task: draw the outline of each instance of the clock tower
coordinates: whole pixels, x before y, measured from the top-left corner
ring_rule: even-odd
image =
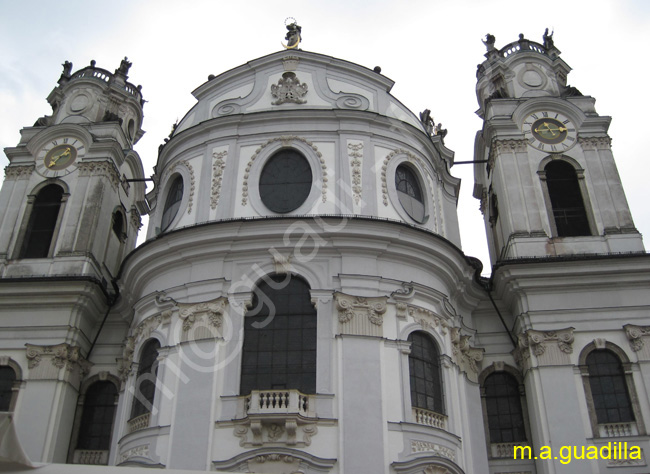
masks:
[[[541,44],[528,40],[521,34],[519,40],[497,50],[493,35],[487,35],[485,61],[478,66],[477,79],[478,114],[484,121],[483,129],[477,133],[475,144],[475,177],[474,196],[480,200],[486,226],[492,263],[518,258],[562,256],[584,254],[607,254],[643,251],[642,237],[635,228],[613,157],[608,129],[611,118],[597,114],[594,99],[566,83],[570,68],[562,59],[547,29]]]
[[[27,447],[29,459],[46,462],[65,462],[80,382],[91,366],[114,361],[115,357],[98,351],[90,357],[95,340],[118,294],[116,280],[122,260],[134,248],[142,214],[146,213],[143,165],[133,147],[142,135],[143,101],[140,89],[127,81],[130,64],[126,57],[114,73],[96,67],[95,62],[73,73],[71,63],[66,61],[57,85],[47,98],[53,109],[52,115],[39,118],[33,126],[24,128],[18,145],[4,150],[9,160],[0,194],[0,346],[6,365],[28,368],[15,376],[21,385],[21,402],[33,407],[22,412],[18,435],[32,440]]]

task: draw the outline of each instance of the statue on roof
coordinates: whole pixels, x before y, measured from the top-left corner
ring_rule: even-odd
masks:
[[[495,36],[491,34],[487,33],[489,34],[486,34],[486,39],[482,41],[485,46],[486,46],[487,50],[487,52],[490,52],[496,50],[495,46]]]
[[[125,57],[121,62],[119,67],[117,71],[116,69],[116,74],[120,74],[126,76],[127,76],[129,69],[132,65],[132,63],[128,61],[128,59],[125,55]]]
[[[426,109],[422,112],[420,112],[420,119],[428,135],[432,136],[434,133],[435,125],[434,120],[431,116],[431,113],[430,109]]]
[[[543,46],[548,50],[553,48],[554,46],[554,42],[552,38],[554,33],[553,31],[549,36],[548,32],[548,28],[546,28],[544,33],[543,36]]]
[[[286,49],[296,49],[301,41],[301,27],[297,23],[295,19],[290,17],[285,20],[285,24],[288,31],[285,37],[287,44],[282,46]],[[288,24],[286,23],[290,20],[293,20]]]
[[[73,65],[72,63],[66,60],[63,64],[62,63],[63,69],[62,76],[70,76]]]

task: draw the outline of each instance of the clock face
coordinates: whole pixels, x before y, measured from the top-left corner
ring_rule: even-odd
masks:
[[[41,149],[37,158],[36,171],[44,177],[58,177],[67,175],[76,169],[78,163],[85,151],[85,146],[79,139],[67,136],[62,136],[51,141]]]
[[[540,150],[553,153],[558,152],[562,152],[569,149],[576,143],[577,133],[575,126],[567,117],[559,113],[548,111],[541,111],[530,114],[525,120],[522,126],[522,130],[529,145]]]

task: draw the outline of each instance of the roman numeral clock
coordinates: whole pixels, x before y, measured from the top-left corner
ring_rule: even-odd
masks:
[[[576,143],[577,133],[575,126],[570,119],[562,114],[551,111],[538,111],[527,116],[522,125],[522,130],[529,145],[539,150],[549,152],[562,152],[569,149]]]
[[[76,138],[68,136],[62,136],[52,140],[40,150],[37,156],[36,171],[41,175],[48,178],[59,177],[67,175],[75,170],[85,151],[85,147],[83,142]]]

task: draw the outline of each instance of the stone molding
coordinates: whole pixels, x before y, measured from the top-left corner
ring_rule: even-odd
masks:
[[[220,332],[223,322],[223,315],[225,314],[228,303],[227,297],[221,297],[210,301],[195,303],[177,303],[179,310],[179,318],[183,322],[182,327],[183,330],[182,341],[206,339],[211,338],[220,337]]]
[[[527,370],[535,366],[542,366],[563,365],[570,364],[570,355],[573,351],[574,333],[573,335],[574,328],[570,327],[565,329],[549,331],[541,331],[530,329],[518,335],[518,345],[514,352],[515,359],[520,369]],[[532,355],[537,363],[533,364]]]
[[[30,380],[63,380],[70,383],[75,386],[78,387],[82,378],[89,372],[92,364],[84,359],[80,354],[80,347],[71,345],[66,343],[62,343],[57,345],[45,346],[26,344],[26,357],[28,361],[29,377]]]
[[[5,179],[27,179],[31,176],[35,169],[35,165],[26,165],[22,166],[5,166]]]
[[[650,348],[647,343],[650,339],[650,326],[640,326],[629,324],[623,326],[631,347],[634,352],[637,352],[637,356],[646,360],[650,360]]]
[[[611,149],[611,138],[607,136],[603,137],[579,137],[578,142],[583,150],[587,151],[602,150],[607,150]]]
[[[78,167],[79,175],[83,177],[98,176],[102,176],[107,178],[115,191],[120,184],[120,179],[119,172],[112,161],[105,160],[103,161],[92,161],[86,162],[84,161],[80,162]]]
[[[351,174],[351,179],[353,195],[356,204],[359,205],[361,200],[362,192],[362,166],[361,168],[363,157],[363,142],[358,143],[348,143],[348,157],[350,158]]]
[[[271,94],[275,100],[272,103],[272,105],[280,105],[286,103],[304,104],[308,102],[302,98],[308,93],[308,85],[305,83],[300,83],[300,81],[294,72],[287,71],[283,73],[277,84],[271,84]]]
[[[466,373],[469,380],[478,384],[478,375],[479,369],[476,363],[483,360],[484,349],[472,347],[470,341],[471,336],[461,334],[461,329],[453,326],[450,330],[450,336],[452,344],[452,353],[456,363],[462,371]]]
[[[272,143],[280,141],[284,147],[290,147],[294,140],[299,141],[312,148],[312,149],[318,158],[321,166],[323,175],[321,185],[322,202],[327,202],[327,185],[328,181],[327,174],[327,167],[321,152],[319,151],[317,146],[313,144],[313,142],[297,136],[281,136],[270,139],[259,146],[249,160],[246,167],[242,187],[242,206],[246,206],[248,201],[249,192],[249,179],[252,166],[254,162],[263,149]]]
[[[227,151],[223,151],[221,152],[214,152],[213,155],[214,160],[213,167],[211,201],[211,209],[216,209],[220,198],[221,189],[225,165],[225,161],[227,157]]]
[[[339,334],[364,335],[381,337],[383,334],[382,328],[383,320],[383,316],[387,309],[387,303],[388,297],[365,297],[357,296],[336,292],[334,295],[336,306],[338,312]]]
[[[243,447],[258,447],[268,445],[281,445],[295,447],[305,447],[311,445],[311,438],[319,432],[315,423],[306,423],[298,417],[288,417],[281,419],[266,420],[255,418],[235,427],[233,433],[236,437],[240,438],[239,445]]]

